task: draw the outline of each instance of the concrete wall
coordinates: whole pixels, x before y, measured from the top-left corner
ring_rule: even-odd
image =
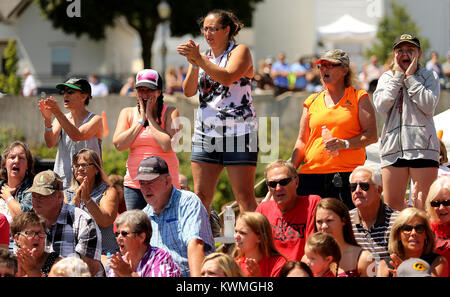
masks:
[[[44,129],[43,120],[37,105],[39,98],[7,97],[0,98],[0,127],[12,126],[22,130],[27,142],[31,145],[38,145],[43,143],[43,133]],[[292,93],[276,98],[271,95],[253,95],[255,107],[258,117],[279,117],[279,129],[286,133],[291,137],[295,137],[298,132],[299,122],[301,114],[303,102],[309,94],[305,92],[300,93]],[[135,98],[115,96],[97,97],[92,100],[87,109],[97,114],[101,114],[103,110],[107,115],[109,134],[103,141],[105,147],[112,146],[112,138],[116,125],[118,116],[122,108],[129,106],[133,106],[137,103]],[[191,123],[191,131],[193,131],[193,122],[195,111],[198,106],[198,100],[194,97],[189,99],[178,93],[177,96],[165,96],[166,103],[177,107],[181,116],[189,119]],[[438,114],[450,108],[450,91],[443,91],[435,114]],[[380,134],[384,118],[378,115],[377,120]],[[60,107],[63,98],[59,97]]]

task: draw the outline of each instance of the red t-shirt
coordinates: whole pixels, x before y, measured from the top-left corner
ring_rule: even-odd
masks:
[[[6,216],[0,213],[0,244],[4,244],[9,245],[10,237],[10,226]]]
[[[450,276],[450,226],[445,224],[441,224],[431,223],[431,228],[432,230],[435,234],[436,243],[434,252],[446,258],[449,263],[448,276]]]
[[[279,274],[282,268],[287,261],[284,257],[280,256],[275,256],[273,257],[265,257],[261,259],[258,263],[259,267],[260,267],[261,277],[279,277]],[[249,273],[247,269],[247,265],[245,263],[245,258],[246,257],[236,258],[236,262],[246,276],[249,276]]]
[[[305,244],[309,236],[314,233],[314,214],[316,206],[322,198],[316,195],[310,195],[306,196],[297,196],[297,201],[293,208],[284,214],[282,214],[275,201],[271,200],[260,203],[255,212],[260,212],[266,216],[272,226],[273,234],[275,245],[279,252],[290,260],[294,260],[301,261],[304,254],[304,250]]]

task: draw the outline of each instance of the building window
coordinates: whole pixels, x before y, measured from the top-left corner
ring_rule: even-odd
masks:
[[[56,76],[57,75],[64,76],[71,71],[71,48],[65,47],[55,47],[53,48],[52,49],[52,75]]]

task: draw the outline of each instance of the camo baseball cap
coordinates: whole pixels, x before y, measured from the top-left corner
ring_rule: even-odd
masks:
[[[53,194],[56,191],[63,191],[63,183],[61,178],[55,172],[51,170],[46,170],[48,171],[43,171],[37,174],[34,178],[32,187],[25,192],[33,193],[37,193],[46,196]]]
[[[348,67],[350,64],[350,60],[348,54],[344,51],[340,49],[336,49],[334,50],[329,50],[323,53],[319,59],[317,60],[316,65],[320,64],[324,61],[326,61],[330,62],[334,64],[341,64],[344,66]]]

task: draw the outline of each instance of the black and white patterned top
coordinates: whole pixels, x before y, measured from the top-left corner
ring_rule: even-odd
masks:
[[[197,111],[195,126],[195,133],[212,137],[222,137],[239,136],[250,133],[257,132],[258,126],[257,126],[255,109],[252,105],[251,88],[251,79],[246,77],[242,77],[227,87],[215,81],[202,69],[200,69],[198,82],[199,98],[200,105]],[[215,59],[211,54],[211,50],[207,51],[206,55],[212,63],[222,68],[226,66],[230,52],[236,45],[232,42],[226,51],[221,55]]]

